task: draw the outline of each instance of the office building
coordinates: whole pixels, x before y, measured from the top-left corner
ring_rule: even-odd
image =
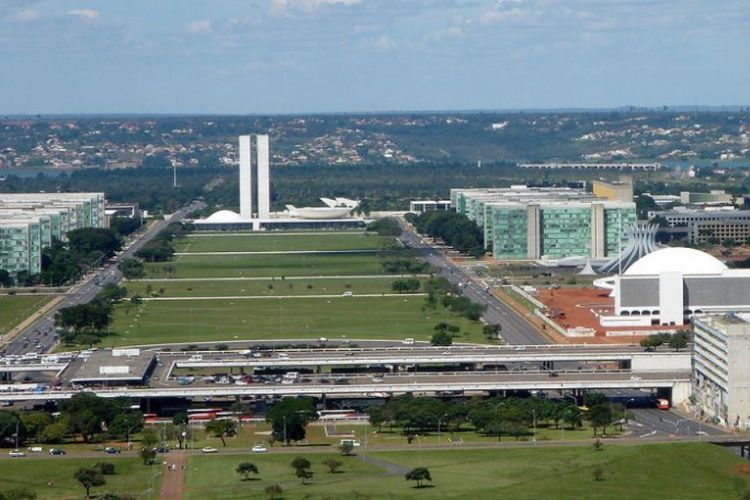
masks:
[[[585,191],[568,188],[541,188],[522,186],[512,186],[508,188],[476,189],[451,189],[451,205],[456,211],[465,215],[483,229],[485,245],[493,254],[496,259],[515,260],[563,259],[570,257],[587,257],[602,259],[617,255],[627,245],[627,228],[636,219],[635,204],[631,201],[612,201],[600,199]]]
[[[0,268],[14,275],[23,271],[28,272],[33,275],[41,272],[42,249],[50,245],[56,240],[66,241],[68,231],[88,227],[106,227],[104,193],[1,193],[0,198]]]
[[[268,135],[255,134],[257,135],[244,135],[239,137],[239,176],[240,198],[240,215],[243,219],[262,218],[268,218],[270,214],[270,181],[269,140]],[[253,162],[253,139],[254,140],[257,161]],[[257,189],[256,196],[252,195]],[[255,169],[255,175],[252,174]]]
[[[626,176],[617,181],[594,180],[592,183],[592,189],[593,195],[599,198],[615,201],[624,201],[628,202],[634,200],[633,181],[632,177]]]
[[[697,412],[700,417],[734,430],[741,431],[750,431],[750,342],[750,314],[728,314],[726,315],[709,315],[697,317],[694,321],[694,333],[692,357],[692,401]]]
[[[673,210],[659,211],[651,211],[647,214],[650,220],[658,219],[665,226],[660,231],[669,234],[676,239],[685,239],[690,243],[718,243],[728,239],[738,242],[743,242],[750,237],[750,210],[718,209],[697,209],[677,208]]]
[[[711,190],[710,192],[706,193],[684,191],[680,193],[680,202],[685,205],[733,205],[734,197],[723,190]]]
[[[415,200],[410,202],[409,212],[419,214],[431,211],[443,211],[451,209],[451,200]]]

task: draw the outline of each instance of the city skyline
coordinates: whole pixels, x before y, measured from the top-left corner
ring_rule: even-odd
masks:
[[[748,104],[744,85],[748,71],[741,63],[750,42],[740,28],[750,19],[750,4],[735,0],[707,1],[587,1],[553,2],[546,0],[417,0],[410,2],[362,0],[274,0],[205,2],[197,1],[129,2],[127,6],[97,1],[8,0],[0,5],[0,49],[6,71],[0,89],[3,98],[2,114],[127,113],[211,113],[253,114],[384,111],[604,108],[627,106],[712,106]]]

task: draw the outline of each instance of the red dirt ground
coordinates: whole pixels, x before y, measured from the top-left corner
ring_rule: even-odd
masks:
[[[594,311],[605,314],[612,314],[614,310],[614,300],[608,296],[609,291],[591,287],[577,288],[541,289],[537,292],[537,299],[544,303],[548,308],[550,316],[563,328],[573,328],[579,326],[596,330],[595,337],[569,338],[570,342],[577,343],[611,343],[615,344],[624,343],[630,344],[655,331],[662,331],[668,328],[663,326],[639,327],[602,327]],[[614,332],[619,331],[642,331],[643,335],[614,336],[606,337],[606,331]]]

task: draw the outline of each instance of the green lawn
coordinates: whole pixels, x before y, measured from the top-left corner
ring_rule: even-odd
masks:
[[[48,295],[2,295],[0,298],[0,335],[6,333],[51,299],[54,296]]]
[[[137,295],[148,297],[154,294],[163,297],[220,296],[278,296],[301,295],[320,295],[339,294],[350,291],[354,294],[392,293],[391,284],[396,278],[385,275],[378,278],[360,279],[356,278],[344,279],[297,279],[273,280],[201,281],[165,281],[151,282],[141,281],[129,282],[125,284],[130,296]]]
[[[739,498],[739,493],[748,487],[748,479],[734,470],[744,460],[717,446],[706,444],[678,444],[606,445],[601,452],[590,447],[525,448],[519,449],[379,452],[366,454],[379,462],[363,463],[360,456],[342,458],[332,454],[302,454],[312,462],[315,475],[311,485],[302,486],[289,464],[296,454],[281,454],[234,456],[196,456],[190,458],[187,480],[188,498],[262,498],[264,488],[275,483],[282,485],[285,499],[308,498],[348,499],[363,495],[367,498],[465,498],[486,499],[501,498],[524,499],[630,499],[651,498],[716,499]],[[419,466],[428,467],[433,479],[430,487],[417,489],[405,481],[402,472]],[[243,482],[233,469],[242,461],[254,462],[260,470],[259,479]],[[333,456],[344,462],[344,473],[328,474],[321,461]],[[593,469],[602,466],[603,480],[594,480]]]
[[[338,250],[361,249],[378,249],[394,245],[393,239],[365,233],[354,232],[349,234],[345,233],[319,233],[307,235],[297,234],[269,233],[236,235],[228,234],[220,234],[199,236],[193,235],[177,242],[176,252],[210,252],[233,251],[282,251],[305,250]]]
[[[293,254],[265,255],[177,256],[174,262],[160,263],[151,263],[146,265],[149,278],[170,277],[190,278],[201,277],[238,277],[245,276],[254,277],[311,276],[364,275],[383,274],[381,263],[376,250],[372,253],[346,254]]]
[[[312,485],[302,486],[289,465],[295,456],[286,454],[252,455],[245,456],[190,456],[188,463],[188,472],[186,482],[186,498],[194,499],[265,498],[264,489],[271,484],[279,484],[283,487],[284,499],[301,498],[308,494],[316,495],[312,498],[323,498],[352,498],[352,484],[368,485],[372,488],[372,483],[378,475],[384,472],[381,468],[364,463],[356,457],[341,457],[331,454],[305,454],[304,456],[313,463],[312,470],[315,474]],[[237,464],[247,461],[255,463],[260,471],[257,479],[244,482],[235,471]],[[322,462],[330,458],[337,458],[345,464],[339,473],[331,474]],[[362,493],[372,494],[366,488]]]
[[[316,339],[320,337],[341,338],[401,339],[411,337],[420,340],[430,340],[434,324],[445,321],[458,325],[469,334],[456,338],[463,342],[482,342],[481,324],[472,322],[441,309],[421,311],[425,302],[423,296],[397,297],[354,297],[317,298],[259,299],[146,302],[136,310],[122,304],[116,308],[112,330],[116,334],[105,338],[101,346],[179,342],[303,338]]]
[[[35,459],[29,457],[21,459],[2,459],[0,479],[0,491],[15,488],[26,488],[34,491],[40,499],[52,499],[83,498],[84,490],[72,476],[81,467],[89,467],[100,461],[114,462],[116,474],[105,476],[107,485],[92,489],[92,493],[126,493],[136,497],[143,493],[146,498],[151,487],[158,493],[150,498],[158,496],[161,478],[161,466],[148,467],[143,465],[140,459],[104,456],[99,459],[77,459],[62,457]],[[47,485],[49,481],[55,482],[52,486]]]

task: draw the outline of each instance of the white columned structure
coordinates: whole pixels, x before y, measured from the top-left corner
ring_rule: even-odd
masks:
[[[239,137],[239,180],[240,216],[244,219],[252,219],[252,176],[251,135],[243,135]]]
[[[265,134],[256,136],[257,160],[257,181],[258,191],[257,195],[258,203],[258,218],[265,219],[270,217],[270,175],[269,146],[269,136]]]

